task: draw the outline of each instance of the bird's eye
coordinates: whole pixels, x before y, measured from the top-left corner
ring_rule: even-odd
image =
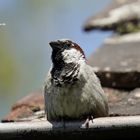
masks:
[[[72,45],[69,43],[65,44],[64,45],[65,48],[68,48]]]
[[[64,44],[64,48],[67,48],[69,46],[66,44]]]
[[[71,45],[71,43],[67,43],[67,46],[70,47]]]

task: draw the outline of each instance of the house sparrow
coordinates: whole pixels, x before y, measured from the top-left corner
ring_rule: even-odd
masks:
[[[99,80],[95,74],[93,68],[86,63],[85,55],[83,51],[78,44],[66,39],[60,39],[62,40],[53,41],[49,43],[52,49],[52,57],[51,55],[53,65],[46,78],[44,87],[45,101],[45,108],[47,115],[48,122],[49,121],[74,120],[78,120],[90,118],[103,117],[108,116],[108,105],[106,97],[102,88]]]

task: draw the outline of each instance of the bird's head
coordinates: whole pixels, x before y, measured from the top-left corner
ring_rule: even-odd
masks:
[[[66,39],[62,39],[60,40],[52,41],[49,43],[52,49],[52,60],[53,64],[68,63],[78,63],[82,61],[85,62],[85,55],[83,51],[79,45],[75,43],[70,40]]]

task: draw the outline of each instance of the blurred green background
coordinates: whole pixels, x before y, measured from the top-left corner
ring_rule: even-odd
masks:
[[[90,16],[98,12],[108,4],[112,0],[47,0],[0,0],[0,119],[4,116],[9,112],[11,105],[15,103],[19,99],[23,97],[31,92],[41,88],[45,78],[45,76],[51,64],[50,57],[51,53],[51,49],[48,44],[49,41],[61,38],[69,38],[75,41],[80,44],[86,53],[87,57],[98,47],[99,47],[105,38],[111,34],[109,33],[94,32],[92,33],[84,33],[82,30],[82,26],[86,19]]]

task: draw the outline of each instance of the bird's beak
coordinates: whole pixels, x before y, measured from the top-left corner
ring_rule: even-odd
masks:
[[[53,49],[57,50],[55,49],[60,49],[61,47],[61,45],[59,41],[52,41],[49,43],[52,49],[55,50]]]

